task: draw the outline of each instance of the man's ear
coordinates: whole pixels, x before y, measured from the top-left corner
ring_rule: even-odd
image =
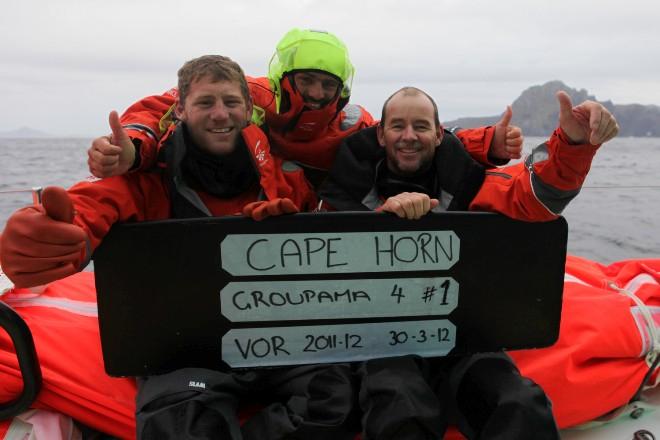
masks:
[[[379,123],[377,126],[377,136],[378,142],[381,147],[385,147],[385,143],[384,132],[383,126]]]
[[[252,119],[253,111],[253,103],[252,99],[249,99],[246,104],[246,120],[248,121],[248,125]]]
[[[444,129],[442,125],[440,124],[439,123],[436,127],[436,135],[438,139],[437,141],[437,145],[435,146],[439,146],[441,143],[443,139],[444,133]]]
[[[180,100],[180,98],[176,98],[175,106],[174,110],[176,118],[180,120],[185,122],[185,113],[183,104]]]

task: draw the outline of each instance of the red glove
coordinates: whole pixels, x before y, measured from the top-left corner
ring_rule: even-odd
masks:
[[[250,217],[255,220],[259,221],[271,216],[278,216],[284,214],[298,213],[299,210],[292,200],[285,198],[278,198],[268,201],[259,201],[250,203],[244,206],[243,211],[243,215]]]
[[[16,211],[8,220],[4,231],[0,238],[0,264],[5,273],[17,287],[31,287],[47,283],[70,275],[78,271],[79,267],[85,256],[85,249],[87,241],[87,234],[81,227],[72,224],[74,213],[72,202],[64,189],[57,187],[48,187],[43,191],[42,198],[43,206],[29,206]]]

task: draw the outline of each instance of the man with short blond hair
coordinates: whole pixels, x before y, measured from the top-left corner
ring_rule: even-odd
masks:
[[[241,67],[227,57],[212,55],[189,60],[179,71],[179,87],[182,92],[174,107],[179,122],[169,127],[160,147],[163,167],[147,172],[130,174],[77,184],[67,191],[52,186],[43,191],[43,206],[29,206],[15,212],[9,219],[0,239],[0,263],[7,276],[20,288],[48,283],[79,271],[114,223],[244,214],[256,219],[311,209],[316,199],[300,168],[270,154],[268,140],[259,127],[251,123],[252,104]],[[188,369],[142,379],[137,402],[137,435],[139,439],[193,438],[197,435],[231,439],[277,439],[293,436],[300,438],[352,439],[354,429],[350,424],[355,401],[350,370],[347,365],[311,365],[300,367],[240,372]],[[267,405],[241,427],[237,415],[238,402],[243,399],[264,401]],[[67,357],[41,358],[42,364],[53,366],[53,370],[66,372],[78,366]],[[114,138],[130,142],[114,111],[109,119]],[[67,412],[65,400],[73,397],[70,392],[60,400],[49,402],[52,409]],[[90,383],[89,395],[102,395],[116,400],[115,390],[98,390]],[[101,353],[100,346],[93,353],[81,352],[76,355],[86,360]],[[46,380],[43,388],[56,394],[59,388]],[[207,385],[202,397],[194,385],[201,382]],[[75,400],[82,406],[90,405],[88,395]],[[54,319],[50,308],[44,308],[43,319]],[[83,345],[89,348],[99,344],[97,333],[95,340]],[[125,433],[129,427],[123,426],[119,432]],[[109,411],[107,418],[118,417]],[[56,348],[43,353],[57,353]],[[86,391],[81,383],[77,390]],[[323,412],[314,410],[323,405]],[[190,300],[182,294],[181,301]]]

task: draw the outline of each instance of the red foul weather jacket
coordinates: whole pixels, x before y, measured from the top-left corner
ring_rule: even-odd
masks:
[[[428,187],[429,195],[441,201],[433,212],[464,210],[497,212],[518,220],[533,221],[545,221],[554,219],[579,192],[598,147],[590,145],[570,145],[563,131],[559,127],[547,141],[536,147],[524,162],[495,169],[486,169],[466,154],[458,140],[446,130],[441,144],[435,150],[431,166],[435,177],[433,187]],[[347,138],[339,151],[333,167],[319,190],[319,196],[327,208],[343,211],[376,210],[384,201],[383,187],[380,177],[384,173],[380,171],[385,165],[385,149],[379,146],[375,127],[369,127]],[[395,193],[420,190],[410,190],[400,187]]]
[[[242,137],[254,161],[260,180],[260,187],[231,198],[219,198],[201,191],[195,191],[199,198],[190,198],[189,191],[181,191],[181,183],[175,187],[168,179],[168,173],[159,169],[152,172],[136,173],[88,182],[79,183],[71,188],[69,192],[77,212],[74,222],[83,228],[87,233],[93,250],[99,244],[112,225],[119,221],[140,221],[165,219],[174,217],[172,200],[183,200],[189,207],[186,211],[194,210],[197,214],[192,216],[218,216],[242,214],[242,209],[246,204],[260,200],[271,200],[275,198],[290,198],[301,211],[311,210],[317,199],[306,180],[302,169],[270,154],[267,140],[263,132],[253,124],[242,130]],[[171,135],[167,139],[175,138],[172,147],[176,147],[178,130],[170,130]]]
[[[30,289],[17,289],[1,298],[16,309],[31,329],[42,368],[44,386],[33,406],[37,408],[59,411],[93,428],[120,438],[133,438],[135,434],[135,400],[136,388],[133,380],[112,378],[105,374],[101,352],[93,274],[88,272],[83,272],[47,285],[43,293],[34,295]],[[139,173],[77,184],[68,191],[76,211],[75,222],[87,232],[92,249],[96,248],[113,224],[119,221],[140,221],[172,218],[172,186],[168,181],[168,173],[157,170],[149,173]],[[242,131],[243,140],[251,154],[260,178],[260,188],[224,200],[198,191],[199,199],[192,200],[187,212],[193,209],[217,216],[241,214],[244,204],[259,200],[288,197],[302,210],[308,210],[315,202],[315,196],[308,184],[301,169],[270,155],[267,139],[258,127],[251,125]],[[22,388],[21,376],[11,342],[6,333],[0,329],[0,402],[6,402],[19,394]],[[177,134],[183,131],[172,129],[171,134],[172,148],[177,147]]]

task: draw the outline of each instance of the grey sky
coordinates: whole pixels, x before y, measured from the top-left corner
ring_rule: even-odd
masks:
[[[381,1],[357,0],[244,0],[235,2],[216,0],[159,1],[123,0],[24,0],[8,2],[0,15],[0,93],[3,103],[0,110],[0,132],[27,125],[56,135],[98,135],[107,133],[107,113],[114,108],[120,111],[142,96],[159,93],[176,84],[176,71],[185,60],[207,53],[220,53],[236,59],[250,75],[263,76],[277,41],[292,26],[333,31],[347,44],[357,70],[351,102],[362,104],[377,117],[383,100],[402,85],[414,85],[425,89],[438,100],[441,119],[498,114],[527,87],[558,78],[573,88],[584,88],[601,100],[660,105],[660,3],[652,0],[604,1],[556,0],[435,0]]]

